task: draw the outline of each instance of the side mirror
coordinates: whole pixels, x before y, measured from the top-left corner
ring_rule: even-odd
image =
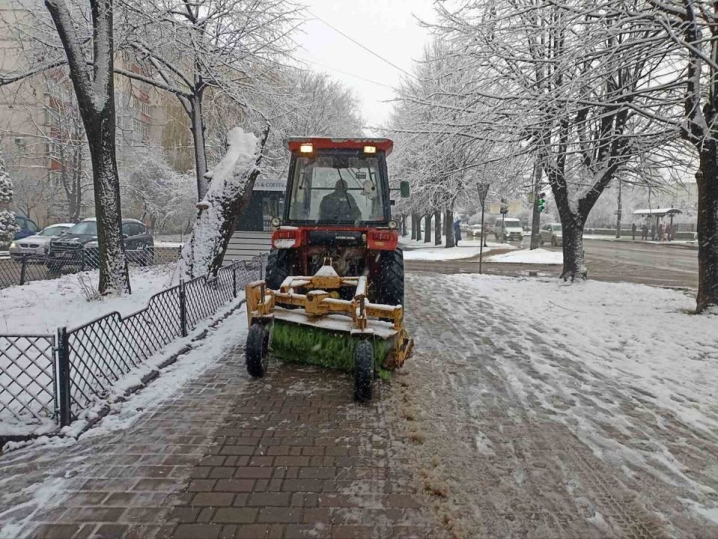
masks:
[[[410,185],[408,181],[401,181],[400,184],[400,193],[402,198],[409,198],[410,196]]]

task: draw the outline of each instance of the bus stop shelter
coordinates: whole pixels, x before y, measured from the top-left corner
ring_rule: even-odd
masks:
[[[674,216],[682,213],[682,211],[676,208],[659,208],[657,209],[640,209],[634,211],[634,215],[644,216],[650,219],[651,218],[655,217],[655,224],[657,230],[660,223],[661,218],[669,217],[671,229],[673,229],[673,218]]]

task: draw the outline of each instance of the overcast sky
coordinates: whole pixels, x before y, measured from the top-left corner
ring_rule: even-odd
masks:
[[[420,58],[424,46],[429,40],[429,32],[418,25],[416,17],[426,20],[433,20],[432,0],[303,0],[309,11],[402,69],[412,72],[412,60]],[[391,87],[397,85],[403,76],[402,72],[381,60],[315,18],[306,23],[297,39],[301,47],[297,55],[313,69],[326,72],[352,89],[361,101],[363,114],[368,126],[376,126],[388,120],[392,104],[385,102],[395,97]]]

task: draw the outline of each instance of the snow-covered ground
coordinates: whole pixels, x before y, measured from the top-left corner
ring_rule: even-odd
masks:
[[[425,433],[423,467],[440,462],[452,491],[451,500],[469,515],[466,530],[491,529],[480,537],[558,537],[514,507],[531,507],[531,516],[559,511],[579,515],[570,525],[569,537],[631,537],[631,530],[654,526],[661,531],[643,537],[718,537],[718,315],[692,315],[696,299],[682,292],[632,284],[595,282],[568,284],[552,279],[467,275],[433,275],[407,274],[407,318],[416,344],[406,383],[420,390],[413,415],[421,415],[417,429]],[[498,515],[513,514],[516,522],[506,524]],[[581,519],[599,528],[582,528]],[[436,309],[442,303],[451,305],[451,309]],[[515,534],[500,528],[514,526]]]
[[[538,264],[551,265],[559,265],[563,264],[563,254],[559,251],[551,251],[540,249],[529,250],[525,249],[493,256],[487,260],[488,262],[507,263]]]
[[[566,284],[557,280],[508,278],[488,276],[456,275],[451,278],[463,288],[470,288],[508,313],[513,313],[520,322],[520,331],[514,338],[520,339],[534,331],[540,331],[543,339],[549,341],[556,352],[567,351],[573,356],[581,357],[585,367],[602,376],[625,380],[649,394],[664,407],[673,411],[685,421],[698,428],[715,431],[718,427],[718,410],[713,406],[718,400],[718,315],[695,316],[688,313],[695,308],[695,299],[681,292],[642,285],[591,281],[577,284]],[[554,376],[556,370],[540,359],[540,350],[536,350],[536,368],[545,375]],[[686,405],[687,399],[698,404]]]
[[[163,265],[145,268],[130,267],[132,294],[119,297],[111,297],[95,301],[87,301],[83,295],[80,283],[81,275],[87,275],[95,284],[97,279],[97,271],[62,276],[58,279],[43,281],[34,281],[22,286],[14,286],[0,290],[0,333],[9,334],[54,334],[58,327],[65,326],[69,329],[83,324],[113,311],[119,311],[123,316],[144,308],[152,295],[168,287],[173,266]]]
[[[400,246],[404,248],[404,260],[437,261],[465,259],[475,257],[479,255],[481,245],[479,240],[468,239],[459,241],[459,246],[447,249],[443,246],[435,246],[433,242],[427,243],[406,238],[400,237]],[[500,249],[515,249],[515,247],[509,244],[497,243],[489,241],[483,249],[484,254]],[[445,243],[445,237],[442,237],[442,243]]]

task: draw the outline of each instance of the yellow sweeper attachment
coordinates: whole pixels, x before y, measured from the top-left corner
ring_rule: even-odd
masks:
[[[354,372],[355,384],[355,399],[359,401],[371,400],[373,378],[401,366],[411,354],[413,345],[403,325],[403,307],[370,303],[367,299],[367,277],[339,277],[329,262],[325,260],[325,264],[313,277],[297,276],[287,277],[278,291],[268,289],[264,280],[251,283],[245,288],[249,326],[245,355],[249,374],[254,377],[263,377],[267,369],[269,353],[286,361],[315,364]],[[338,299],[351,296],[350,300]]]

